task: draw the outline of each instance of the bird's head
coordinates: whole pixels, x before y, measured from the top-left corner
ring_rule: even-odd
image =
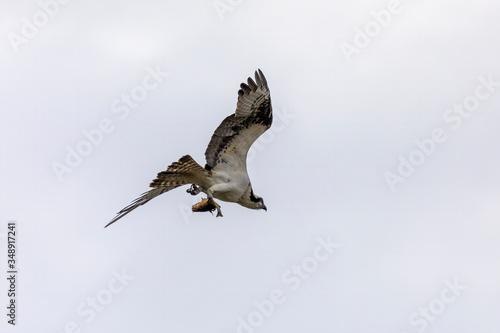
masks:
[[[252,189],[251,188],[249,195],[243,199],[246,199],[239,203],[241,204],[241,205],[251,209],[262,209],[266,211],[267,211],[267,207],[265,206],[263,198],[258,196],[254,194]]]
[[[263,198],[259,197],[258,198],[259,202],[258,203],[258,209],[262,209],[266,211],[267,213],[267,207],[265,206]]]

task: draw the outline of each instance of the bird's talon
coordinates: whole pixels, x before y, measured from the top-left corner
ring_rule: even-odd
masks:
[[[192,195],[197,195],[200,191],[199,187],[194,184],[192,184],[190,188],[186,190],[186,192]]]

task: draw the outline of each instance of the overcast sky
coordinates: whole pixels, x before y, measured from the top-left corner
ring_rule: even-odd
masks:
[[[464,1],[265,1],[261,0],[179,1],[42,1],[0,2],[0,208],[0,331],[5,332],[127,332],[235,332],[244,333],[307,332],[330,333],[498,332],[500,328],[500,174],[500,44],[498,39],[500,4],[497,0]],[[255,194],[264,197],[268,211],[253,211],[231,203],[221,203],[224,218],[189,211],[196,200],[181,188],[156,198],[108,228],[102,228],[121,209],[146,190],[156,174],[187,153],[204,166],[204,151],[214,130],[225,117],[234,112],[239,85],[259,67],[265,73],[271,90],[274,125],[250,150],[248,168]],[[17,221],[16,326],[8,325],[7,236],[8,221]]]

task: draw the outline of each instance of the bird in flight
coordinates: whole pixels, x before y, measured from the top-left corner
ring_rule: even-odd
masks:
[[[235,113],[226,117],[215,131],[205,152],[206,163],[205,168],[198,164],[190,155],[186,155],[170,165],[166,171],[160,172],[150,185],[152,189],[144,193],[129,205],[121,210],[105,227],[109,226],[135,209],[161,194],[183,185],[192,184],[187,192],[195,196],[203,191],[208,197],[191,207],[194,212],[217,211],[217,216],[222,216],[221,208],[214,199],[236,203],[251,209],[267,209],[262,198],[254,194],[247,170],[246,161],[248,150],[258,137],[270,128],[273,120],[270,93],[266,78],[259,68],[255,73],[255,81],[249,77],[246,83],[241,83]]]

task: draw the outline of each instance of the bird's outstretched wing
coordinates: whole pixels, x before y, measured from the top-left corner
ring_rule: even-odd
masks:
[[[225,118],[215,131],[207,148],[205,154],[207,165],[204,167],[208,170],[243,168],[242,169],[246,170],[246,159],[248,150],[258,137],[266,131],[272,125],[272,108],[269,88],[265,77],[260,68],[255,74],[255,81],[249,77],[247,83],[242,83],[238,92],[238,99],[235,113]]]

